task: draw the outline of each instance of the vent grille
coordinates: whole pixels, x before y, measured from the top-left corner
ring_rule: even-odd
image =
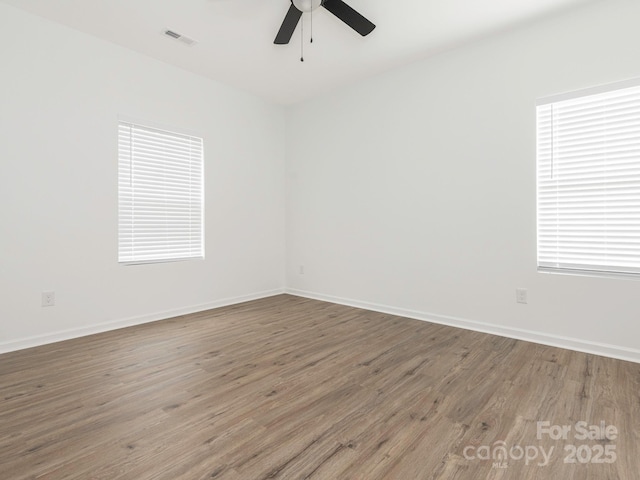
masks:
[[[171,38],[179,41],[189,46],[195,45],[198,42],[192,38],[186,36],[174,31],[169,29],[165,29],[163,34]]]

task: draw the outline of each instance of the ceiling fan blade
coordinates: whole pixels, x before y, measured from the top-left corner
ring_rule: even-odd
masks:
[[[289,9],[274,41],[274,44],[288,44],[294,32],[302,14],[302,12],[296,8],[292,3]]]
[[[360,14],[341,0],[324,0],[323,5],[326,9],[345,23],[361,35],[365,36],[372,32],[375,28],[375,25]]]

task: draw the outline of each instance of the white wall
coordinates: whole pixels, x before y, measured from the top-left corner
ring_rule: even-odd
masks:
[[[284,111],[251,96],[105,42],[0,4],[0,29],[4,35],[0,47],[0,225],[0,352],[9,350],[273,293],[282,289],[284,282]],[[199,133],[204,137],[206,161],[206,260],[128,267],[117,264],[117,118],[119,114]],[[55,290],[57,306],[42,309],[40,295],[43,290]]]
[[[406,67],[292,108],[288,116],[288,162],[287,277],[291,292],[548,343],[640,360],[640,281],[553,275],[536,273],[535,148],[535,100],[540,97],[639,76],[640,1],[611,0],[495,37]],[[523,287],[529,290],[529,305],[515,304],[515,287]]]

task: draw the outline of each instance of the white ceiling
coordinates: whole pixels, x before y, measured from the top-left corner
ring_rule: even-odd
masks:
[[[300,62],[300,25],[289,46],[274,45],[273,41],[290,4],[290,0],[1,0],[6,3],[205,76],[253,93],[271,101],[283,104],[296,103],[335,87],[472,41],[478,38],[597,0],[345,0],[348,4],[378,26],[367,38],[360,36],[322,8],[313,13],[314,44],[305,44],[305,63]],[[165,27],[198,40],[198,45],[190,47],[162,35]],[[306,36],[309,31],[309,14],[304,17]]]

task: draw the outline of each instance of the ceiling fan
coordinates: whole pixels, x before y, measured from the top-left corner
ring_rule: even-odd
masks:
[[[361,35],[366,36],[375,29],[375,25],[341,0],[291,0],[291,5],[276,37],[274,43],[279,45],[288,44],[298,24],[303,13],[310,12],[322,6],[331,13]]]

